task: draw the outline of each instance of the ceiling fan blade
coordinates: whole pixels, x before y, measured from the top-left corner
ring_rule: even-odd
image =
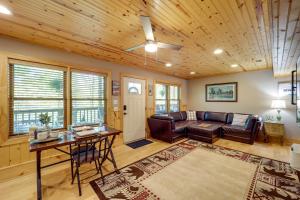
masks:
[[[169,44],[165,43],[157,42],[158,47],[161,48],[167,48],[175,50],[179,50],[183,47],[180,45]]]
[[[151,23],[150,18],[151,17],[145,16],[140,16],[140,18],[143,28],[145,34],[146,40],[149,40],[154,41],[154,37]]]
[[[125,51],[129,52],[135,50],[139,48],[142,48],[146,45],[144,43],[127,49]]]

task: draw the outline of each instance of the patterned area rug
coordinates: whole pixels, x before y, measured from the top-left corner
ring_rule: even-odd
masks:
[[[160,183],[159,178],[160,174],[175,166],[181,161],[187,158],[199,150],[203,151],[207,151],[207,154],[212,154],[218,157],[224,157],[237,160],[247,168],[248,163],[251,170],[254,165],[253,172],[246,182],[250,183],[246,190],[246,192],[242,199],[265,200],[300,200],[300,188],[299,177],[296,171],[292,169],[288,163],[278,161],[230,149],[193,140],[187,140],[127,166],[121,169],[120,174],[114,173],[108,174],[105,178],[105,183],[103,186],[101,178],[90,182],[90,183],[100,199],[164,199],[170,199],[165,197],[166,191],[162,192],[164,188],[160,191],[152,187],[156,183]],[[210,195],[216,195],[214,199],[230,199],[228,198],[221,198],[207,189],[207,192],[201,192],[201,186],[196,185],[193,189],[199,191],[197,195],[193,196],[193,199],[209,199]],[[226,182],[228,180],[223,178],[225,173],[219,172],[220,176],[206,172],[216,183]],[[181,174],[185,173],[188,174],[188,167],[177,172]],[[175,185],[183,181],[181,180],[170,182],[169,185]],[[198,156],[199,162],[205,158]],[[157,181],[151,185],[151,179]],[[168,185],[165,183],[161,183],[161,186]],[[223,188],[224,194],[227,192]],[[234,171],[232,176],[236,175]],[[238,198],[229,198],[233,200]],[[211,162],[208,158],[207,162]],[[199,177],[203,174],[199,173]],[[184,186],[189,188],[189,185]],[[228,182],[228,185],[232,184]],[[249,174],[244,174],[248,176]]]

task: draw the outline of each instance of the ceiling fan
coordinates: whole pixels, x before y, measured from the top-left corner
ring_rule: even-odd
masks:
[[[179,50],[183,47],[179,45],[178,45],[163,43],[155,41],[153,33],[152,25],[151,24],[150,17],[148,16],[140,16],[140,18],[143,28],[145,34],[146,40],[145,42],[139,45],[126,49],[125,51],[129,52],[140,48],[145,48],[145,51],[148,52],[152,53],[157,51],[158,48],[166,48],[175,50]]]

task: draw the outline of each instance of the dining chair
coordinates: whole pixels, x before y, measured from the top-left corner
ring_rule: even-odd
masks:
[[[82,194],[80,180],[80,176],[79,169],[80,171],[80,166],[86,163],[90,163],[94,162],[97,172],[98,175],[99,171],[104,185],[104,179],[102,170],[102,166],[104,155],[105,155],[106,147],[103,148],[103,142],[105,147],[106,145],[106,138],[102,137],[99,136],[99,137],[87,140],[85,140],[79,141],[72,145],[70,145],[70,154],[71,166],[72,184],[73,184],[76,177],[77,177],[77,181],[79,193],[79,196],[83,195]],[[74,168],[75,166],[75,170],[74,172]]]

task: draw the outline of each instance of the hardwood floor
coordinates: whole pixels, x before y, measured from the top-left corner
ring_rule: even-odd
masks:
[[[70,168],[69,163],[59,165],[45,169],[42,174],[43,195],[44,199],[52,199],[56,200],[61,199],[83,199],[90,200],[98,198],[89,184],[89,181],[94,179],[100,175],[94,176],[96,171],[91,169],[95,165],[86,165],[82,167],[81,172],[88,172],[81,174],[83,194],[80,198],[78,195],[77,184],[71,185]],[[288,162],[290,145],[281,146],[277,143],[256,143],[253,145],[244,144],[227,140],[220,139],[214,144],[217,145],[222,146],[258,155]],[[29,199],[36,199],[36,182],[35,173],[18,177],[0,184],[0,199],[10,200]],[[175,144],[170,144],[155,140],[155,142],[144,147],[134,150],[125,145],[118,146],[113,149],[119,169],[127,165],[150,155]],[[104,173],[107,174],[112,170],[110,163],[106,163],[104,167]]]

